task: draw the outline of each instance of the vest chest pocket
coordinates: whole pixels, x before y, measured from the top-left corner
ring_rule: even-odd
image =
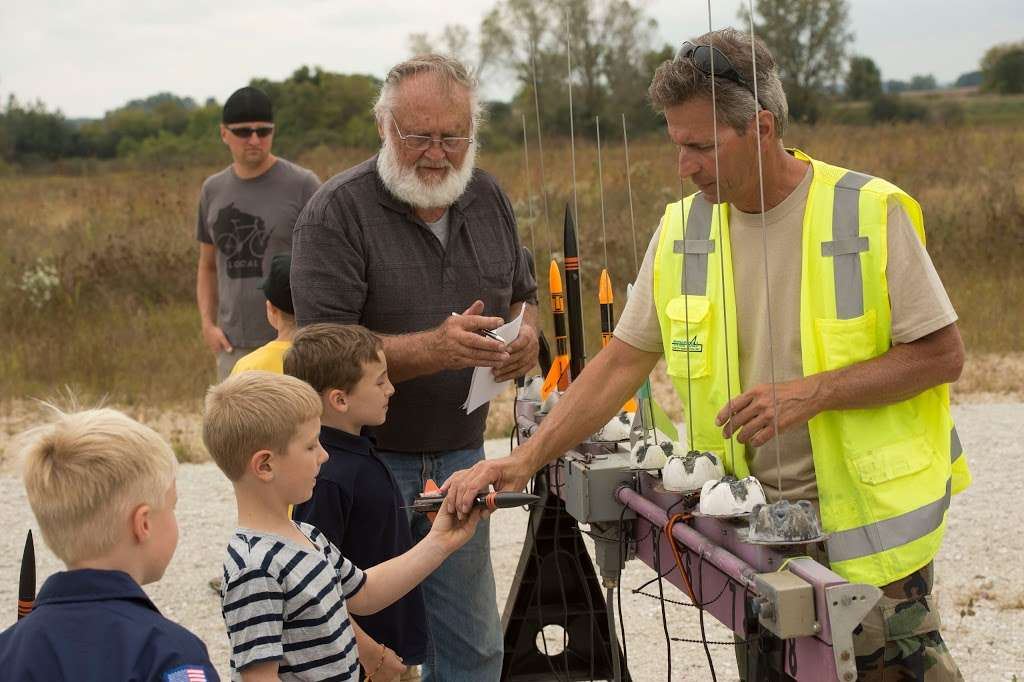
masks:
[[[848,319],[836,319],[818,318],[814,320],[816,342],[822,370],[828,371],[844,367],[877,356],[876,341],[876,312],[872,309],[859,317]]]
[[[922,437],[917,437],[885,447],[878,448],[870,452],[851,456],[852,464],[862,482],[872,486],[876,486],[917,473],[931,466],[935,459],[927,440]]]
[[[681,295],[670,300],[666,308],[666,314],[670,323],[671,345],[667,352],[666,362],[668,374],[672,376],[698,378],[711,374],[711,349],[709,345],[713,317],[710,302],[707,296],[690,295],[685,297]]]

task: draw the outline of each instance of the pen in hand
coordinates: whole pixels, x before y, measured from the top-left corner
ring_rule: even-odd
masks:
[[[479,329],[474,331],[479,335],[495,340],[503,344],[508,344],[501,336],[490,330]],[[452,311],[451,315],[456,317],[461,316],[457,313]]]

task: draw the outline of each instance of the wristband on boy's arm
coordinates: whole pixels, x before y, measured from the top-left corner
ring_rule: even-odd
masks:
[[[383,667],[386,654],[386,647],[382,642],[381,647],[381,653],[380,660],[377,666],[373,671],[366,674],[365,678],[366,682],[370,682],[374,676],[380,672]]]

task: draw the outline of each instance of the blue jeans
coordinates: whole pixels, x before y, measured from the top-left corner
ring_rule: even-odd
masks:
[[[422,583],[431,642],[422,670],[422,682],[490,682],[499,680],[503,658],[503,635],[496,603],[495,581],[490,558],[489,521],[481,521],[473,538],[450,557]],[[378,450],[379,454],[392,470],[406,504],[422,491],[428,478],[440,485],[454,472],[470,467],[484,457],[483,448],[435,453],[401,453]],[[426,516],[409,510],[409,518],[413,542],[418,542],[429,532],[430,524]]]

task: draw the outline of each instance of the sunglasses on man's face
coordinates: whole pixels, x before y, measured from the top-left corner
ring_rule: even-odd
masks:
[[[244,139],[249,139],[254,132],[259,138],[265,138],[274,132],[274,126],[266,126],[254,127],[242,126],[240,127],[228,127],[228,130],[237,137]]]
[[[726,79],[742,87],[754,95],[754,90],[739,73],[724,53],[717,48],[706,45],[698,45],[685,41],[676,55],[676,59],[685,59],[691,63],[706,76]],[[765,108],[758,97],[757,103],[761,109]]]

